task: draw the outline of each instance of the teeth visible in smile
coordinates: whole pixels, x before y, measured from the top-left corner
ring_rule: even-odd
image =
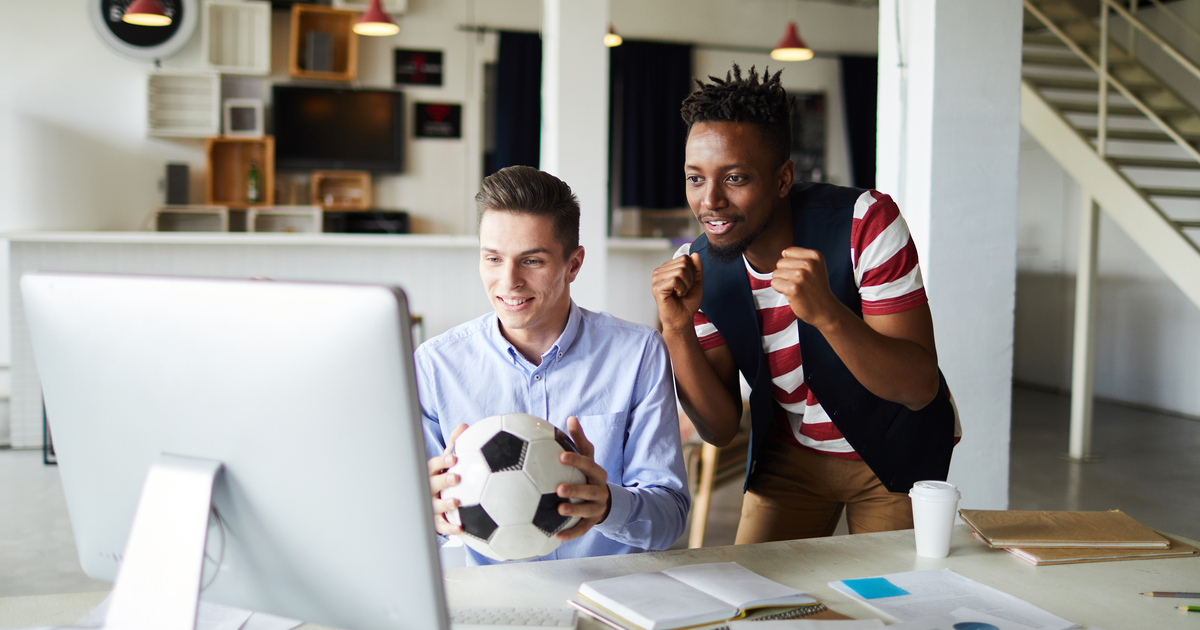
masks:
[[[711,225],[716,226],[721,226],[725,225],[729,222],[728,221],[718,220],[714,220],[707,222]]]
[[[518,298],[514,299],[504,298],[499,298],[507,304],[511,306],[517,306],[523,304],[531,298]]]

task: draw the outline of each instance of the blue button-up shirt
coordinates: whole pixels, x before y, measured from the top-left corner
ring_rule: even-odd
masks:
[[[577,416],[587,439],[594,445],[594,460],[606,470],[612,499],[608,517],[581,537],[563,544],[541,560],[583,557],[666,549],[682,534],[690,503],[685,477],[670,361],[661,335],[652,329],[578,307],[572,302],[566,328],[553,345],[542,355],[540,365],[533,365],[502,336],[497,316],[492,312],[422,343],[415,356],[428,457],[440,456],[454,427],[504,413],[526,413],[545,419],[565,432],[568,416]],[[469,564],[492,564],[491,560],[467,548]]]

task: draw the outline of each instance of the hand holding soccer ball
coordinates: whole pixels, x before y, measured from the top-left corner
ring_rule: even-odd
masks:
[[[554,550],[561,542],[577,538],[606,517],[611,502],[606,473],[593,459],[593,449],[575,418],[568,418],[568,428],[576,443],[547,422],[524,413],[487,417],[469,428],[460,424],[452,433],[445,454],[428,460],[436,528],[440,534],[457,535],[476,551],[496,560],[518,560],[543,556]]]

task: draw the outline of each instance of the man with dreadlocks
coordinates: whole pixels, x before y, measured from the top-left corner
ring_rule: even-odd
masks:
[[[909,230],[892,198],[875,191],[811,182],[795,183],[790,151],[790,103],[777,73],[744,77],[736,63],[724,80],[712,76],[683,102],[682,115],[689,129],[684,166],[688,202],[705,233],[653,273],[653,290],[673,365],[679,399],[703,440],[718,446],[728,444],[738,430],[742,409],[738,371],[750,386],[751,429],[743,508],[736,539],[738,544],[831,535],[845,509],[851,534],[912,528],[911,505],[907,493],[916,480],[946,479],[952,448],[960,432],[953,403],[938,367],[931,315]]]

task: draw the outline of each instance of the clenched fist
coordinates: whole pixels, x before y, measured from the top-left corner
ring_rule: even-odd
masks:
[[[797,318],[819,329],[832,320],[840,303],[830,289],[827,270],[823,256],[819,251],[798,247],[791,247],[784,250],[772,276],[771,287],[786,297],[793,312]]]
[[[703,293],[703,269],[699,254],[694,253],[686,256],[680,256],[665,263],[655,270],[652,276],[652,290],[664,328],[664,332],[685,330],[694,326],[694,315],[699,310]]]

